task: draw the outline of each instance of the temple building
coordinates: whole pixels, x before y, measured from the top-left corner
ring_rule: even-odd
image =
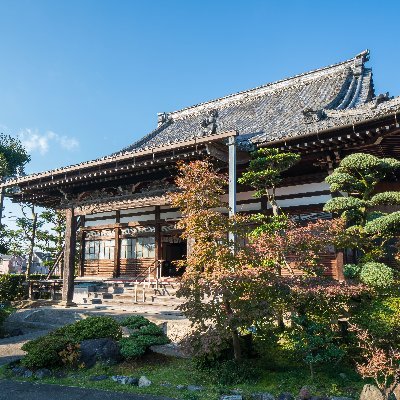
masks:
[[[351,59],[329,66],[172,112],[159,113],[157,127],[141,139],[118,152],[102,158],[7,181],[1,186],[14,189],[9,194],[14,202],[29,202],[40,206],[66,210],[67,219],[66,240],[64,259],[64,301],[70,300],[77,237],[81,248],[79,274],[84,277],[117,278],[136,278],[148,273],[171,277],[177,273],[172,262],[185,256],[187,248],[175,226],[181,214],[169,204],[166,194],[173,189],[177,161],[210,158],[221,171],[230,171],[229,202],[239,212],[254,212],[267,211],[266,201],[253,197],[254,192],[249,188],[236,185],[236,179],[248,164],[250,151],[263,147],[274,147],[286,151],[298,152],[301,156],[301,162],[286,173],[282,185],[277,192],[279,206],[295,218],[301,220],[331,217],[322,211],[323,206],[332,196],[324,179],[346,154],[364,152],[379,156],[400,158],[400,98],[374,92],[372,70],[366,66],[370,52],[364,51]],[[323,258],[332,277],[340,278],[343,256],[333,250]],[[394,176],[391,181],[385,182],[385,189],[399,190],[399,181]],[[160,271],[159,260],[164,260]]]

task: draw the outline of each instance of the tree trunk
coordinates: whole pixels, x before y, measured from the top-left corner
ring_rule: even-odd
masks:
[[[27,268],[26,273],[26,278],[28,279],[31,273],[32,267],[33,255],[36,237],[37,223],[37,214],[35,211],[34,207],[32,207],[32,215],[33,219],[32,226],[32,230],[31,234],[29,251]]]
[[[234,356],[235,360],[241,360],[242,358],[242,354],[240,340],[239,335],[236,329],[235,328],[232,332],[232,340],[233,344]]]
[[[235,360],[241,360],[242,358],[242,354],[240,340],[237,328],[231,327],[232,345],[233,343],[234,356]],[[224,300],[225,308],[228,315],[231,316],[233,315],[233,312],[229,302],[230,301]]]

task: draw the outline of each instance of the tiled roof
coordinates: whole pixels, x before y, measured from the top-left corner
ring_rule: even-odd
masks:
[[[243,139],[249,139],[253,142],[267,142],[300,135],[366,119],[387,111],[391,107],[400,110],[398,99],[391,100],[386,96],[375,98],[371,69],[364,66],[369,57],[369,51],[364,51],[351,59],[340,63],[248,90],[203,103],[174,112],[159,114],[159,126],[153,131],[117,154],[178,142],[230,130],[236,130]]]

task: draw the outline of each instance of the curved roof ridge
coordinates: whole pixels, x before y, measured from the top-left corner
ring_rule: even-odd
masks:
[[[237,92],[211,100],[203,102],[174,111],[168,113],[172,118],[182,116],[189,114],[196,109],[200,107],[208,106],[221,101],[230,99],[234,100],[235,97],[243,95],[255,93],[264,89],[279,89],[281,84],[289,83],[295,81],[299,78],[303,78],[312,75],[318,74],[315,78],[319,77],[319,73],[323,73],[343,66],[349,64],[354,63],[355,60],[360,59],[363,65],[368,60],[369,50],[367,49],[352,58],[320,68],[299,74],[294,75],[290,77],[275,81],[242,91]]]

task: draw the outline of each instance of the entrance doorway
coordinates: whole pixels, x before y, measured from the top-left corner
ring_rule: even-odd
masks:
[[[186,241],[180,240],[178,241],[180,242],[174,243],[163,241],[162,245],[163,255],[163,259],[164,261],[161,273],[162,277],[172,277],[181,276],[184,272],[184,268],[180,268],[176,265],[176,261],[181,260],[186,258],[187,252],[187,246]]]

